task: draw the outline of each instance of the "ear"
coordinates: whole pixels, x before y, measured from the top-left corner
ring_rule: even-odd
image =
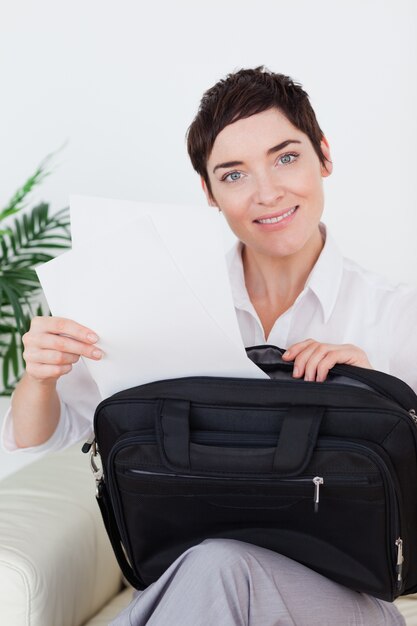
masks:
[[[210,206],[217,207],[217,204],[215,200],[211,194],[203,177],[200,177],[200,180],[202,188],[206,196],[207,200],[207,201]]]
[[[321,142],[321,147],[323,154],[326,159],[326,164],[321,166],[321,171],[322,177],[327,177],[332,173],[333,169],[333,164],[331,160],[330,147],[327,139],[323,134]]]

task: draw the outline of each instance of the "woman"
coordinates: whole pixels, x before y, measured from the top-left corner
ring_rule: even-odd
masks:
[[[293,375],[309,381],[324,381],[330,368],[338,362],[383,370],[403,378],[417,391],[417,371],[413,359],[417,344],[414,328],[417,311],[417,292],[410,288],[393,286],[341,256],[320,220],[324,208],[323,181],[332,171],[329,146],[317,122],[306,93],[288,77],[258,68],[231,73],[204,94],[199,111],[188,132],[188,149],[193,166],[199,174],[209,203],[220,210],[239,241],[229,255],[229,270],[236,312],[245,346],[266,343],[288,347],[284,358],[294,362]],[[282,555],[234,540],[207,540],[183,553],[155,583],[139,594],[113,624],[225,625],[239,624],[317,626],[343,624],[390,625],[405,623],[394,605],[344,588]],[[98,360],[94,332],[69,319],[35,318],[28,333],[24,336],[26,372],[16,390],[4,429],[4,445],[10,450],[19,448],[56,449],[88,435],[94,410],[100,396],[81,362],[73,367],[81,355]]]

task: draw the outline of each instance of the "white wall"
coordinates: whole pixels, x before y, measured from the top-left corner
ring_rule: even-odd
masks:
[[[308,91],[320,123],[332,145],[335,173],[326,181],[327,201],[325,216],[345,254],[397,280],[417,283],[415,232],[417,224],[417,116],[417,4],[412,0],[300,0],[293,2],[278,0],[241,1],[237,3],[182,1],[75,0],[68,2],[53,0],[17,0],[2,3],[0,11],[0,75],[1,103],[0,130],[0,203],[4,204],[42,158],[68,139],[69,143],[56,160],[57,169],[34,197],[49,200],[56,209],[67,204],[70,192],[132,199],[194,203],[203,201],[197,178],[187,159],[184,136],[204,90],[234,68],[263,64],[298,79]]]

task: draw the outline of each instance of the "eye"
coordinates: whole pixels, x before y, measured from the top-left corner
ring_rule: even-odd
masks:
[[[291,163],[295,161],[299,155],[296,153],[288,153],[278,158],[278,162],[282,164],[282,165],[286,165]]]
[[[233,171],[224,175],[221,179],[221,181],[229,182],[233,182],[237,181],[241,179],[243,175],[242,173],[237,171]]]

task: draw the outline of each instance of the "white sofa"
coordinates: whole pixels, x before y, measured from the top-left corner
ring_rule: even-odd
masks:
[[[78,446],[43,458],[0,481],[0,624],[6,626],[105,626],[131,599],[132,589],[123,587],[122,578],[107,537],[94,496],[95,486],[89,467],[88,455],[83,455]],[[406,619],[407,626],[417,626],[417,595],[399,598],[396,602]]]
[[[44,457],[0,481],[0,624],[6,626],[105,626],[131,600],[132,590],[123,588],[122,577],[107,537],[95,499],[95,483],[89,467],[89,456],[81,453],[81,444],[67,450]]]

